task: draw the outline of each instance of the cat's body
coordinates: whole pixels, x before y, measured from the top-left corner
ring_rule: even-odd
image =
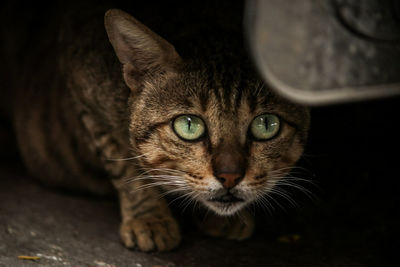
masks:
[[[306,109],[287,102],[274,94],[261,83],[246,56],[240,36],[229,33],[194,32],[191,36],[181,34],[173,40],[176,48],[122,11],[112,10],[105,15],[105,22],[108,38],[98,18],[83,25],[78,29],[63,21],[60,27],[49,27],[55,38],[44,44],[23,65],[25,72],[16,86],[12,113],[19,147],[24,161],[30,172],[44,183],[73,190],[90,191],[98,194],[119,193],[122,217],[121,236],[126,247],[137,247],[143,251],[172,249],[180,242],[178,226],[162,196],[167,192],[192,199],[221,216],[231,215],[242,211],[245,206],[255,201],[272,188],[278,177],[286,175],[301,155],[307,135],[309,116]],[[251,217],[244,213],[245,220],[230,224],[232,231],[227,230],[225,218],[213,215],[201,228],[212,235],[238,239],[248,238],[254,227]],[[259,137],[259,121],[280,120],[270,127],[278,127],[276,132],[262,132]]]

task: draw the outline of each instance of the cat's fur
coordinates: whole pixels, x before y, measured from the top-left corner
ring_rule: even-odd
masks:
[[[269,191],[280,177],[285,176],[300,157],[307,137],[309,118],[307,109],[288,102],[276,95],[260,81],[248,60],[240,38],[231,34],[197,32],[191,37],[185,35],[176,39],[177,50],[169,43],[123,11],[113,9],[105,14],[105,26],[111,46],[103,32],[90,23],[78,30],[65,24],[59,29],[49,29],[58,32],[56,39],[43,44],[39,53],[24,64],[25,73],[21,82],[17,84],[13,108],[13,120],[20,150],[25,163],[30,172],[44,183],[74,190],[89,191],[99,194],[106,194],[116,189],[119,195],[122,218],[120,235],[126,247],[136,247],[143,251],[169,250],[177,246],[181,239],[178,224],[172,216],[167,203],[161,194],[169,192],[191,199],[214,211],[200,226],[207,234],[241,240],[251,235],[255,223],[244,207]],[[180,139],[171,128],[172,120],[181,114],[194,114],[202,118],[206,125],[206,135],[198,141],[190,142]],[[276,137],[262,142],[253,140],[249,134],[249,125],[256,116],[265,113],[277,114],[281,119],[281,129]],[[227,189],[215,176],[242,173],[241,181]],[[243,201],[227,203],[213,200],[222,198],[229,192]],[[242,212],[241,220],[227,220],[224,216]]]

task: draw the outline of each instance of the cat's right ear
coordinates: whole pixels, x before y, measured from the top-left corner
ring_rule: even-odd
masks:
[[[112,45],[119,60],[123,65],[123,73],[126,84],[133,90],[137,90],[143,80],[147,74],[153,75],[160,71],[164,72],[174,68],[180,60],[179,56],[172,45],[149,29],[144,25],[128,14],[118,9],[110,9],[105,14],[105,26],[108,37]]]

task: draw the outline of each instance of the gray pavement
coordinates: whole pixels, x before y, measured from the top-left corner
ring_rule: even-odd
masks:
[[[379,261],[381,256],[378,251],[379,245],[374,243],[376,238],[385,238],[373,235],[376,229],[355,228],[353,214],[341,211],[340,216],[346,215],[339,220],[329,212],[320,210],[328,208],[336,212],[338,208],[320,207],[318,203],[309,204],[311,210],[303,210],[283,215],[278,211],[276,216],[281,218],[264,217],[258,221],[259,226],[254,237],[244,242],[236,242],[209,238],[205,237],[193,230],[190,222],[185,222],[188,216],[180,216],[183,225],[184,239],[181,246],[173,252],[148,254],[126,249],[121,245],[118,235],[119,216],[117,202],[111,199],[105,200],[83,196],[72,195],[44,188],[34,182],[17,167],[2,167],[0,178],[0,266],[132,266],[137,267],[144,266],[371,266]],[[287,243],[278,239],[282,234],[300,234],[300,241]],[[27,256],[39,256],[38,260],[22,260],[17,257],[22,255]],[[368,235],[373,236],[374,240],[369,240]],[[300,217],[296,214],[301,213]]]

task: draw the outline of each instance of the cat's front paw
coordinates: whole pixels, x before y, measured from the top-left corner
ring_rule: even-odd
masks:
[[[254,230],[255,226],[255,222],[254,218],[251,214],[246,211],[243,211],[233,217],[228,217],[220,216],[213,214],[209,214],[203,218],[196,218],[197,225],[202,232],[210,236],[215,237],[220,237],[232,240],[243,240],[249,238],[252,234]]]
[[[153,217],[133,219],[126,221],[121,224],[120,233],[122,240],[126,247],[131,248],[137,248],[142,251],[146,252],[153,251],[168,251],[178,246],[181,239],[179,228],[175,219],[168,215],[163,216],[165,217],[160,218]]]

